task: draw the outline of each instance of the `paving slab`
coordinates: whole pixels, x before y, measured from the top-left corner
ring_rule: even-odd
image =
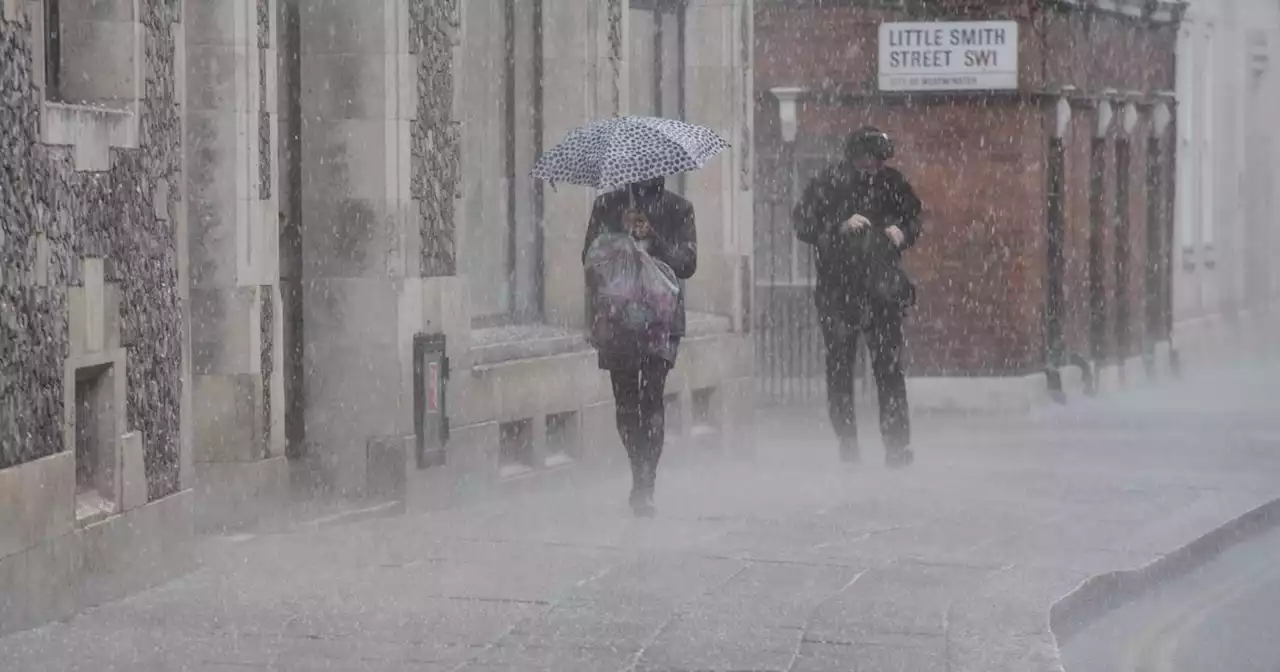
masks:
[[[1043,410],[1022,418],[929,417],[918,427],[918,464],[904,471],[885,470],[871,444],[862,465],[843,465],[823,423],[799,420],[762,422],[753,459],[691,459],[675,446],[658,483],[658,519],[633,520],[626,509],[627,476],[615,473],[454,508],[327,526],[209,538],[201,545],[205,568],[159,588],[86,611],[64,622],[0,639],[0,670],[468,670],[771,671],[862,670],[1018,670],[1056,672],[1062,668],[1048,616],[1050,607],[1094,575],[1145,566],[1246,512],[1280,497],[1280,421],[1271,415],[1280,387],[1280,369],[1254,366],[1201,374],[1193,381]]]

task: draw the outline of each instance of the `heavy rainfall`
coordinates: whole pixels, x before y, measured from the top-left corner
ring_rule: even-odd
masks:
[[[821,671],[1258,672],[1280,670],[1280,359],[1280,132],[1280,3],[1254,0],[0,0],[0,671],[816,672]]]

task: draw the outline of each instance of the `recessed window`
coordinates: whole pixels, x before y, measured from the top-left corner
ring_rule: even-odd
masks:
[[[501,477],[511,477],[520,475],[531,471],[534,466],[534,437],[532,420],[524,419],[500,424],[500,437],[499,468]]]
[[[696,435],[719,429],[718,418],[713,406],[716,390],[712,388],[701,388],[693,391],[691,395],[691,410],[692,416],[691,433]]]
[[[39,22],[43,30],[43,67],[45,99],[50,101],[122,109],[136,103],[141,82],[140,25],[137,20],[133,0],[44,0],[44,11]]]
[[[571,462],[579,455],[578,415],[574,412],[563,412],[546,416],[546,456],[544,460],[545,466],[549,467],[560,466]]]
[[[76,370],[74,399],[75,407],[74,422],[76,477],[76,512],[78,520],[88,523],[116,512],[118,498],[116,464],[118,431],[115,420],[114,373],[112,364],[100,365]]]

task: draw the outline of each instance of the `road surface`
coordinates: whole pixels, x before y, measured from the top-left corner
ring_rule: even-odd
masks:
[[[1064,645],[1064,661],[1067,672],[1280,672],[1280,529],[1233,547],[1211,563],[1132,604],[1116,610],[1083,630]]]

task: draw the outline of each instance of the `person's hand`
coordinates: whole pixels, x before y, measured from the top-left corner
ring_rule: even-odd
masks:
[[[860,231],[871,226],[871,221],[866,217],[860,214],[855,214],[843,223],[843,228],[845,231],[854,232]]]
[[[630,212],[626,214],[625,223],[628,231],[635,239],[645,239],[651,237],[653,233],[652,226],[649,220],[644,214],[636,212]]]
[[[883,232],[893,241],[895,246],[899,248],[903,247],[905,240],[905,234],[897,225],[886,227]]]

